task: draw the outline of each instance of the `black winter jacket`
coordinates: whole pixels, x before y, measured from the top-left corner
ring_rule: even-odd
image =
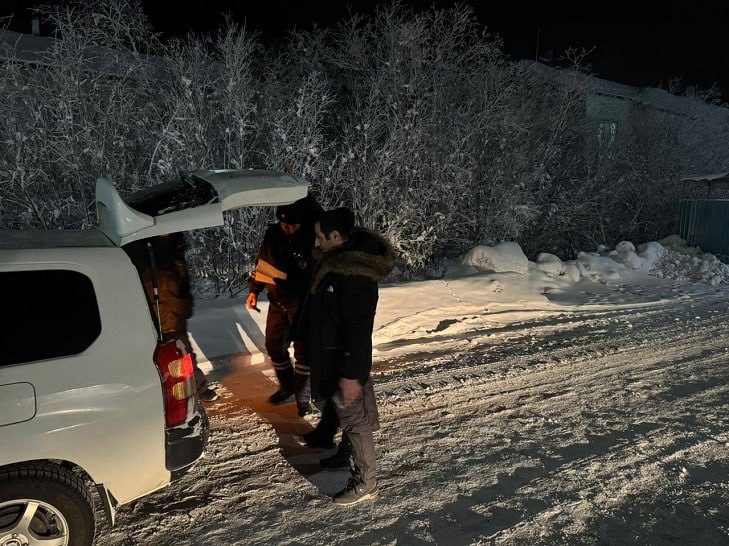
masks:
[[[305,309],[305,319],[308,323],[308,361],[311,366],[312,396],[317,400],[329,398],[337,391],[339,378],[358,379],[362,385],[368,380],[372,365],[372,335],[374,318],[378,299],[378,281],[390,273],[394,264],[394,253],[392,247],[382,236],[370,231],[358,230],[353,233],[349,241],[323,254],[315,269]]]
[[[257,295],[265,288],[270,302],[284,305],[292,303],[301,303],[305,298],[314,264],[313,251],[315,237],[313,227],[307,224],[303,225],[291,236],[286,236],[278,224],[270,224],[267,229],[259,252],[258,259],[262,259],[287,274],[287,279],[273,284],[258,283],[252,275],[248,280],[249,291]]]

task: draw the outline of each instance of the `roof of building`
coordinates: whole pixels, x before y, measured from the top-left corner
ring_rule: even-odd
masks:
[[[681,116],[690,117],[696,117],[699,112],[710,110],[715,114],[729,117],[729,109],[721,106],[709,104],[698,98],[684,97],[674,95],[662,89],[650,87],[636,87],[598,78],[578,71],[554,68],[533,60],[521,60],[519,64],[539,74],[546,79],[564,86],[573,86],[578,84],[595,94],[630,100]]]
[[[162,79],[164,75],[166,62],[163,57],[116,51],[102,46],[86,45],[83,50],[83,62],[86,69],[91,71],[121,76],[126,74],[130,68],[138,67],[141,58],[148,63],[152,70],[146,73],[157,79]],[[53,54],[58,42],[57,38],[21,33],[6,29],[0,29],[0,61],[10,61],[40,65],[51,65],[54,61]]]
[[[0,29],[0,59],[43,64],[47,62],[48,54],[53,48],[55,40],[54,38],[21,33],[6,29]]]

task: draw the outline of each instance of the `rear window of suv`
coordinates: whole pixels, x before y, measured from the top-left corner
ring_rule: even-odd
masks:
[[[125,200],[129,206],[145,214],[156,216],[212,203],[218,202],[218,195],[210,183],[193,175],[185,175],[179,180],[158,184],[154,186],[140,190],[126,196]]]
[[[29,271],[0,273],[0,299],[3,303],[4,324],[0,331],[0,366],[68,356],[81,353],[91,345],[101,332],[101,323],[96,296],[91,280],[81,273],[67,270],[37,270]]]

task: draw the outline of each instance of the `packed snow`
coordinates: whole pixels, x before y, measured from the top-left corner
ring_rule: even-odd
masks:
[[[201,366],[218,389],[222,399],[207,406],[213,431],[206,456],[184,477],[167,488],[121,508],[115,528],[101,530],[100,545],[185,544],[227,545],[236,544],[729,544],[729,330],[726,322],[729,266],[674,237],[634,247],[630,242],[582,253],[568,262],[545,252],[530,262],[515,243],[475,247],[447,269],[443,279],[382,283],[373,341],[374,375],[383,428],[377,435],[380,499],[347,508],[335,506],[329,497],[346,484],[347,472],[322,470],[317,461],[333,452],[305,449],[294,440],[316,423],[297,417],[294,404],[272,407],[265,401],[276,385],[264,352],[265,300],[259,313],[245,309],[244,298],[197,301],[190,327]]]

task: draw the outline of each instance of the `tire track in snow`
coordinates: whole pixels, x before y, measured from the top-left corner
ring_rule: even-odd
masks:
[[[474,364],[457,355],[446,379],[441,376],[442,363],[432,369],[404,370],[376,385],[394,425],[419,426],[407,416],[415,399],[425,397],[431,412],[440,410],[449,415],[454,406],[460,416],[443,436],[461,429],[479,430],[498,429],[533,433],[550,444],[549,449],[531,445],[532,456],[491,476],[495,484],[486,488],[475,486],[468,494],[477,500],[468,505],[471,511],[480,511],[499,524],[474,526],[474,538],[554,542],[577,536],[587,539],[610,531],[596,515],[603,510],[626,511],[622,502],[628,496],[656,489],[662,491],[661,479],[651,480],[650,475],[664,476],[666,463],[688,452],[716,451],[725,437],[713,430],[691,434],[684,426],[690,412],[674,416],[676,399],[692,410],[716,407],[704,411],[704,420],[714,421],[717,431],[726,430],[727,400],[726,350],[728,343],[725,319],[719,313],[708,313],[680,331],[654,313],[640,311],[629,316],[643,331],[607,337],[621,349],[617,354],[591,356],[604,340],[598,337],[589,347],[574,348],[567,342],[574,337],[571,331],[558,332],[564,343],[547,363],[519,354],[508,356],[502,364],[502,377],[495,379],[486,373],[494,363]],[[514,454],[504,454],[505,448],[494,445],[479,466],[498,465],[499,459],[514,460]],[[434,388],[417,391],[411,387],[403,391],[402,384],[414,381]],[[474,482],[467,465],[459,471],[466,482]],[[703,535],[715,539],[721,532],[717,524]],[[682,314],[695,316],[695,302],[683,307]],[[580,474],[590,474],[589,486],[580,485]],[[407,479],[397,481],[393,488],[407,487]],[[597,411],[589,412],[585,403],[595,404]],[[520,427],[509,426],[508,420],[520,421]],[[649,537],[654,528],[641,529]],[[714,299],[707,297],[706,304],[713,307]],[[617,529],[624,540],[626,529]],[[722,469],[727,458],[717,463]],[[546,437],[544,427],[552,429]],[[577,321],[572,326],[585,327]]]

